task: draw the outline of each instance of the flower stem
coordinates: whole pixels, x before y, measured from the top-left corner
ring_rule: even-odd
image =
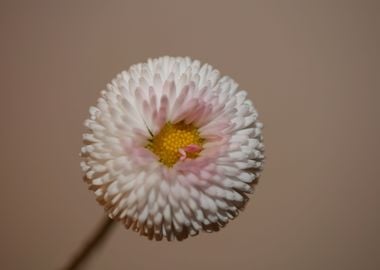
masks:
[[[72,270],[81,269],[81,265],[88,259],[91,254],[101,243],[105,238],[110,230],[110,229],[115,222],[111,219],[107,217],[102,221],[102,223],[92,237],[85,244],[82,248],[78,254],[76,254],[66,267],[65,266],[64,270]]]

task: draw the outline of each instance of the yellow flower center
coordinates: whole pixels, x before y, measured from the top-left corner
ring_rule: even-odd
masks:
[[[200,136],[197,128],[192,125],[188,125],[183,122],[175,124],[168,122],[157,135],[153,137],[145,147],[150,150],[159,157],[160,162],[164,164],[168,167],[172,167],[179,159],[183,160],[187,158],[193,159],[197,157],[202,148],[203,140]]]

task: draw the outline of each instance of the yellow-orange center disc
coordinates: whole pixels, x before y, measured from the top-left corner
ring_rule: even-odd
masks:
[[[153,137],[145,147],[150,150],[159,157],[160,162],[164,164],[169,167],[171,167],[182,157],[184,152],[186,158],[196,158],[203,144],[203,140],[200,136],[197,128],[192,125],[188,125],[183,122],[175,124],[168,122],[157,135]],[[188,148],[198,148],[197,150],[187,151]]]

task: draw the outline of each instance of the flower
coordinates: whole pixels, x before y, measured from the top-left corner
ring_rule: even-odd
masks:
[[[161,240],[162,238],[182,240],[203,230],[208,232],[217,231],[235,217],[245,205],[262,168],[263,162],[262,124],[257,121],[258,114],[244,91],[238,90],[238,84],[227,76],[221,77],[218,71],[211,66],[189,58],[171,57],[166,56],[131,66],[129,70],[121,72],[102,92],[96,106],[90,108],[90,118],[84,122],[89,131],[83,135],[84,145],[81,150],[84,160],[81,164],[87,183],[111,218],[121,221],[126,226],[151,239]]]

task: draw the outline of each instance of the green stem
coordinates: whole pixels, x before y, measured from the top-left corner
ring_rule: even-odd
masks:
[[[105,238],[109,232],[112,225],[117,222],[115,222],[111,219],[107,217],[103,220],[103,221],[101,225],[94,234],[83,247],[80,251],[69,263],[64,269],[65,270],[76,270],[81,268],[81,266],[89,257],[101,243]]]

